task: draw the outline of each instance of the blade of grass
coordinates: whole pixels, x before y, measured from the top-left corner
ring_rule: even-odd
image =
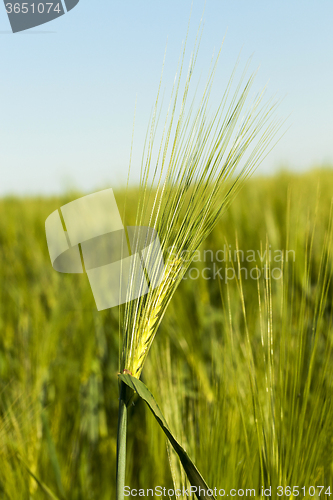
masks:
[[[39,486],[48,496],[50,498],[53,500],[62,500],[54,494],[49,488],[50,487],[46,486],[40,479],[39,480],[22,458],[19,453],[17,453],[17,457],[23,465],[27,471],[33,478]]]
[[[121,381],[137,393],[146,403],[151,411],[176,452],[177,453],[190,482],[192,486],[196,487],[196,495],[199,500],[204,500],[215,499],[213,495],[209,495],[208,492],[211,491],[204,479],[186,452],[173,435],[154,397],[146,386],[138,379],[128,374],[119,374],[118,376]]]
[[[58,490],[62,498],[64,498],[65,494],[61,478],[61,471],[54,442],[52,438],[47,416],[44,409],[41,414],[41,417],[48,447],[50,459],[55,476]]]

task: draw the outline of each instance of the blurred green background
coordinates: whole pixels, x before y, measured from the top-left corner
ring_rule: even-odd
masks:
[[[272,486],[272,498],[277,498],[277,485],[307,487],[305,497],[310,497],[308,486],[325,485],[320,498],[329,498],[328,486],[333,493],[332,320],[332,217],[333,169],[315,169],[298,175],[282,171],[271,177],[256,177],[249,179],[201,250],[208,249],[214,253],[226,245],[246,251],[295,250],[295,258],[284,262],[264,261],[268,268],[280,268],[279,279],[243,279],[237,279],[238,264],[249,269],[263,266],[262,261],[217,263],[217,267],[234,266],[236,278],[229,281],[203,278],[182,280],[162,322],[143,372],[142,379],[155,396],[171,428],[194,460],[210,486],[220,488],[255,488],[259,497],[261,486]],[[1,198],[0,206],[0,499],[44,499],[103,500],[115,498],[115,469],[118,402],[119,313],[118,308],[97,312],[87,276],[57,273],[52,268],[47,249],[44,226],[47,216],[62,205],[80,196],[79,192],[70,192],[62,197]],[[142,401],[135,401],[129,412],[127,484],[132,488],[187,486],[186,479],[161,430]],[[214,267],[207,257],[207,262],[195,262],[190,268]],[[125,194],[119,190],[115,195],[121,208]],[[134,189],[129,218],[136,210]]]

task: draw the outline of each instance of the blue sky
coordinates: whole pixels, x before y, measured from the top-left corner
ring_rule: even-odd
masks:
[[[11,34],[4,6],[0,5],[0,128],[0,194],[41,194],[57,193],[69,187],[76,187],[87,192],[106,186],[115,187],[125,182],[128,167],[135,102],[137,102],[133,157],[133,180],[137,179],[145,133],[158,86],[166,44],[167,50],[163,87],[168,95],[175,73],[182,42],[185,36],[192,2],[185,0],[117,0],[81,0],[73,10],[52,22],[26,32]],[[283,99],[278,114],[283,117],[290,115],[290,129],[259,168],[259,173],[271,173],[285,164],[300,172],[314,164],[333,163],[333,0],[292,0],[207,0],[204,17],[205,24],[196,76],[205,75],[213,52],[217,50],[226,34],[215,85],[214,99],[218,98],[240,52],[243,66],[252,54],[251,70],[260,67],[253,91],[258,91],[269,81],[267,96],[276,95]],[[192,48],[204,5],[204,1],[194,0],[188,47]]]

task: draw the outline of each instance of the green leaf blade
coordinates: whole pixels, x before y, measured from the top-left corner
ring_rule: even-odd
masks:
[[[214,496],[207,494],[208,490],[212,491],[209,487],[193,462],[184,449],[173,435],[154,397],[144,383],[128,374],[118,374],[120,380],[137,393],[146,403],[176,452],[182,464],[191,485],[197,488],[196,495],[199,500],[208,500],[215,499]]]

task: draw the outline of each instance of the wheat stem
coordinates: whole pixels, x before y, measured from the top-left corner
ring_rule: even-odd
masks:
[[[119,401],[118,422],[117,445],[117,460],[116,483],[116,494],[117,492],[116,500],[123,500],[124,498],[125,475],[126,465],[126,445],[127,423],[127,415],[126,392],[126,385],[122,382],[120,382],[119,387]]]

